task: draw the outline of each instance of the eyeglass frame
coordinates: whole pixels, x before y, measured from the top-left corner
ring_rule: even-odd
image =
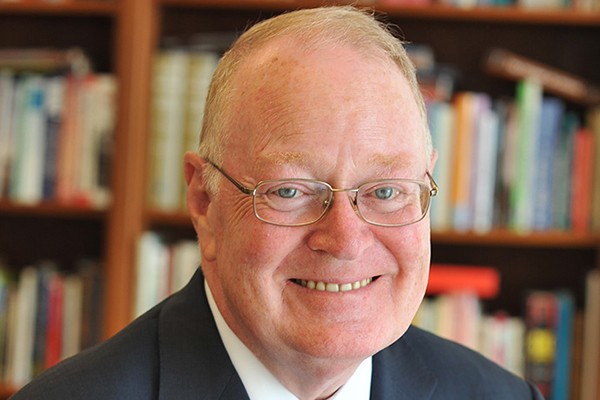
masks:
[[[427,204],[422,213],[422,216],[417,220],[401,224],[386,224],[374,222],[367,219],[363,216],[358,205],[358,191],[362,185],[379,181],[383,181],[393,180],[423,184],[425,182],[419,180],[394,178],[374,180],[366,182],[355,188],[334,188],[329,183],[322,181],[313,179],[291,178],[264,180],[257,183],[254,188],[249,188],[234,178],[223,169],[210,160],[205,161],[219,172],[239,190],[244,194],[253,197],[253,209],[255,217],[261,221],[276,226],[293,227],[304,226],[313,224],[323,219],[329,210],[333,202],[333,194],[340,192],[352,192],[355,194],[354,198],[349,196],[353,208],[360,218],[367,223],[375,226],[388,227],[400,227],[410,225],[418,222],[424,219],[431,205],[431,198],[438,194],[439,187],[428,170],[426,174],[430,182]],[[325,206],[323,211],[319,217],[313,221],[294,224],[283,224],[267,220],[257,214],[256,203],[256,189],[266,182],[285,182],[287,181],[300,181],[313,182],[325,185],[330,190],[330,199]]]

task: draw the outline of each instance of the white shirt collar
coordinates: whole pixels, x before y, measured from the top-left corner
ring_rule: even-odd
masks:
[[[224,320],[215,302],[209,287],[205,280],[206,296],[220,335],[229,356],[251,400],[297,400],[297,397],[287,390],[237,337]],[[362,362],[346,384],[330,399],[334,400],[368,400],[370,396],[372,365],[372,360],[370,356]]]

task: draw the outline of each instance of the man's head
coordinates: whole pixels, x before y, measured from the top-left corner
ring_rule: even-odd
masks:
[[[263,201],[255,211],[252,197],[221,176],[215,165],[251,190],[263,180],[291,178],[325,181],[335,188],[355,188],[366,182],[390,178],[422,181],[429,187],[428,174],[434,163],[423,105],[411,65],[399,42],[368,15],[349,8],[331,8],[288,13],[250,29],[233,47],[217,69],[209,94],[199,154],[186,154],[186,177],[189,187],[188,204],[203,254],[202,268],[217,305],[231,329],[278,378],[295,365],[354,365],[398,339],[407,329],[423,297],[427,279],[430,254],[428,218],[402,227],[384,227],[367,223],[350,200],[352,192],[336,192],[326,214],[314,224],[292,227],[269,224],[255,217],[274,204]],[[273,194],[287,199],[308,195],[303,189],[286,187]]]

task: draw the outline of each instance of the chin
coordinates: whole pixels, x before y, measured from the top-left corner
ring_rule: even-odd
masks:
[[[408,327],[408,325],[403,329],[397,329],[397,326],[385,328],[372,328],[364,329],[364,325],[361,329],[342,327],[310,337],[309,341],[303,340],[298,349],[302,352],[317,358],[321,358],[343,360],[354,360],[361,361],[387,347],[403,335]]]

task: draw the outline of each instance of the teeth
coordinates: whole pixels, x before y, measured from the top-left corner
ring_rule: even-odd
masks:
[[[367,278],[362,280],[354,282],[337,284],[339,283],[328,283],[320,281],[315,282],[311,280],[297,280],[296,282],[300,284],[300,285],[309,289],[312,289],[320,291],[337,292],[345,292],[359,289],[367,286],[374,280],[371,278]]]

